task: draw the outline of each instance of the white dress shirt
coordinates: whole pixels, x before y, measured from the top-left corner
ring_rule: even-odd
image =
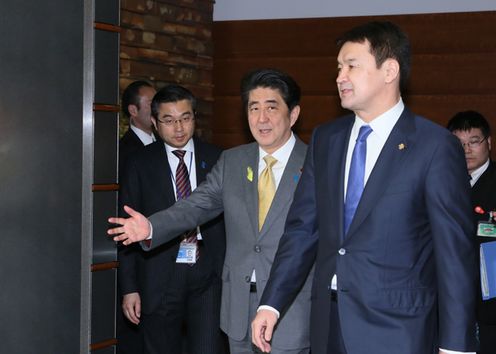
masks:
[[[145,146],[150,144],[153,142],[155,142],[155,137],[153,133],[149,134],[146,132],[138,128],[131,123],[130,125],[130,129],[134,132]]]
[[[182,150],[186,152],[183,159],[188,171],[189,179],[191,188],[191,192],[195,190],[197,186],[196,171],[196,164],[194,150],[194,142],[191,138],[184,147],[180,148],[173,147],[165,143],[164,143],[171,172],[171,178],[174,191],[174,195],[177,202],[176,178],[176,171],[179,164],[179,158],[173,154],[173,151],[178,150]],[[198,225],[197,230],[197,239],[202,241],[202,236],[200,231],[200,227]]]
[[[171,152],[177,150],[181,150],[186,151],[184,157],[184,161],[186,165],[188,171],[191,188],[191,192],[197,187],[196,172],[196,167],[194,149],[194,142],[191,138],[184,147],[180,148],[176,148],[164,143],[171,172],[171,178],[177,202],[177,194],[175,176],[178,164],[179,164],[179,158]]]

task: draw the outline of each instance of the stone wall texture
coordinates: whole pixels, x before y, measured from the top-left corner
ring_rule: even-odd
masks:
[[[198,99],[197,123],[196,127],[198,135],[208,141],[212,138],[211,128],[213,97],[213,83],[212,79],[213,55],[212,29],[214,0],[121,0],[121,25],[122,29],[120,43],[120,80],[119,84],[121,93],[130,82],[137,80],[148,80],[159,89],[165,85],[172,83],[183,85],[192,91]],[[121,119],[121,132],[127,129],[126,119]]]

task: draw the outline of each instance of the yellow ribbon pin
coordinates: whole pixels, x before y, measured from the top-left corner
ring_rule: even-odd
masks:
[[[249,165],[247,168],[247,178],[251,183],[253,180],[253,171],[251,167]]]

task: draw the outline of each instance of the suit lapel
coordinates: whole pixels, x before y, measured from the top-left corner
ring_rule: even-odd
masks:
[[[351,116],[344,128],[334,135],[329,137],[329,145],[327,151],[329,160],[327,173],[328,175],[327,179],[329,182],[327,185],[329,189],[328,195],[334,198],[338,198],[336,204],[337,213],[332,213],[329,215],[335,215],[336,219],[332,224],[338,227],[337,233],[340,235],[342,240],[344,236],[344,227],[343,223],[344,219],[344,180],[346,164],[346,158],[349,139],[354,121],[354,116]]]
[[[410,135],[414,133],[415,128],[413,115],[405,108],[397,123],[391,132],[382,150],[370,175],[357,208],[356,212],[349,229],[348,235],[352,236],[353,233],[364,220],[371,211],[379,198],[380,198],[389,184],[390,179],[394,177],[396,171],[401,170],[402,164],[405,157],[408,153],[409,149],[413,148],[413,142]]]
[[[205,158],[204,149],[202,149],[201,142],[196,139],[194,139],[195,160],[196,174],[196,178],[197,186],[201,183],[206,179],[207,171],[207,164],[205,160]]]
[[[262,237],[283,211],[285,206],[289,204],[293,197],[294,191],[300,177],[305,151],[305,146],[298,138],[284,170],[275,195],[263,226],[259,236]],[[258,215],[257,217],[257,223],[258,221]]]
[[[258,165],[259,155],[258,144],[254,143],[249,145],[248,144],[246,158],[242,164],[241,178],[244,189],[244,193],[246,200],[247,213],[253,227],[254,235],[258,235]]]

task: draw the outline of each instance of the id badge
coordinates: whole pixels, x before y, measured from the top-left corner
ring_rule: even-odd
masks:
[[[177,263],[196,264],[197,245],[196,243],[180,242],[180,246],[176,260],[176,264]]]
[[[487,222],[479,221],[478,223],[477,232],[477,236],[490,237],[496,238],[496,224],[491,223]]]

